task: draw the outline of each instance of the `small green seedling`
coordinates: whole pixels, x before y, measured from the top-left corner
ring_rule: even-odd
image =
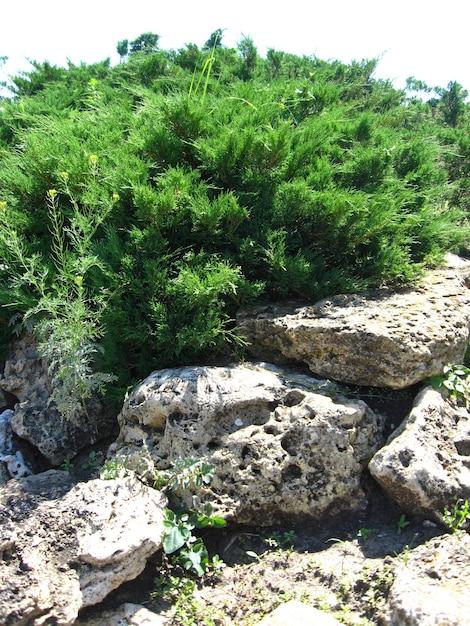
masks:
[[[103,480],[111,480],[123,478],[129,475],[129,472],[127,466],[128,460],[126,459],[118,460],[120,459],[114,459],[112,460],[107,460],[103,466],[100,471],[100,478]]]
[[[444,367],[442,375],[431,377],[430,382],[435,389],[439,389],[443,388],[444,392],[453,399],[457,404],[459,400],[466,402],[464,403],[467,404],[470,397],[470,369],[463,365],[452,364],[448,364]]]
[[[372,529],[364,528],[360,528],[357,534],[358,539],[359,537],[364,542],[366,542],[374,532]]]
[[[347,541],[346,540],[342,540],[338,538],[334,537],[328,539],[327,538],[326,543],[332,542],[330,543],[337,543],[346,545],[347,543]]]
[[[71,461],[70,459],[65,459],[61,465],[61,469],[62,469],[70,474],[73,474],[74,470],[74,465]]]
[[[407,520],[405,514],[402,514],[399,519],[397,525],[397,534],[400,535],[404,529],[405,528],[411,523]]]
[[[452,533],[457,533],[462,532],[467,522],[470,518],[469,501],[467,500],[459,499],[454,505],[452,511],[445,507],[443,517],[445,525],[446,525]]]
[[[88,461],[84,462],[81,466],[82,470],[87,470],[96,469],[99,463],[99,462],[96,451],[92,450],[89,454],[88,457]]]
[[[249,550],[245,552],[247,556],[248,556],[254,559],[259,563],[261,562],[261,557],[256,552]]]
[[[282,550],[292,549],[297,539],[297,535],[294,529],[281,532],[279,531],[273,531],[268,537],[264,538],[264,542],[271,548]]]
[[[284,547],[292,547],[295,543],[297,539],[297,535],[294,529],[291,530],[285,531],[282,535],[281,542]]]

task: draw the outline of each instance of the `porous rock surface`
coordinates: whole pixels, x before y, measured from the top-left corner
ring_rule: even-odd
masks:
[[[433,539],[409,552],[405,565],[395,570],[395,579],[390,591],[388,601],[388,614],[386,622],[389,626],[470,626],[470,579],[468,575],[470,564],[470,535],[446,535]]]
[[[450,362],[461,363],[468,345],[470,318],[470,292],[466,285],[470,264],[456,256],[448,255],[446,268],[429,273],[417,287],[399,290],[386,288],[348,295],[337,295],[306,306],[296,302],[241,309],[237,317],[239,332],[251,345],[247,348],[255,358],[280,363],[304,363],[316,375],[352,384],[402,389],[442,372],[444,366]]]
[[[72,419],[64,419],[50,399],[55,384],[47,370],[47,365],[38,355],[36,342],[31,335],[27,333],[19,339],[11,343],[5,365],[3,377],[0,377],[0,388],[15,397],[19,401],[15,405],[11,423],[13,432],[36,447],[47,461],[54,466],[59,466],[66,459],[71,459],[83,448],[99,439],[100,435],[94,426],[102,423],[101,406],[95,401],[91,412],[94,419],[93,425],[84,413],[74,415]]]
[[[319,518],[342,511],[359,509],[366,503],[360,484],[362,471],[382,442],[381,419],[363,402],[321,393],[324,383],[307,376],[296,376],[273,366],[240,364],[226,367],[193,367],[170,369],[154,372],[129,395],[119,416],[120,436],[110,449],[110,456],[124,457],[131,466],[141,466],[147,452],[158,469],[164,469],[177,459],[199,459],[214,466],[215,472],[210,487],[197,493],[201,503],[208,502],[222,515],[235,522],[268,525],[283,516]]]
[[[442,523],[442,514],[445,506],[449,508],[460,498],[470,499],[470,416],[466,408],[456,406],[445,400],[440,392],[430,387],[425,387],[416,397],[413,409],[408,416],[391,436],[386,445],[377,452],[369,463],[369,469],[373,477],[389,495],[401,508],[412,516],[430,518]]]
[[[0,623],[9,626],[52,624],[68,625],[74,623],[81,608],[98,603],[122,583],[133,579],[142,572],[149,557],[161,547],[165,499],[160,492],[149,489],[134,478],[104,481],[98,479],[74,485],[67,473],[56,470],[49,471],[17,480],[11,480],[0,489]]]

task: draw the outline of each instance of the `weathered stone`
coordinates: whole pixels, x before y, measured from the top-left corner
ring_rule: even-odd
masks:
[[[0,388],[0,412],[8,407],[8,402],[7,397],[4,391]],[[1,375],[0,378],[1,380]]]
[[[1,468],[0,475],[0,485],[4,484],[11,478],[22,478],[34,472],[25,460],[23,452],[20,447],[26,448],[27,444],[23,441],[23,446],[21,446],[21,440],[14,437],[11,423],[13,412],[10,408],[0,413],[0,464]]]
[[[360,484],[361,472],[382,441],[381,420],[363,402],[320,393],[325,383],[306,376],[297,376],[273,367],[243,364],[230,367],[193,367],[163,370],[152,374],[129,395],[119,416],[121,430],[118,439],[109,451],[112,456],[125,457],[130,465],[142,467],[145,454],[149,454],[156,467],[162,470],[178,459],[200,459],[216,468],[210,488],[197,490],[201,503],[210,502],[220,514],[240,523],[269,524],[283,516],[320,518],[328,513],[359,509],[366,503]]]
[[[170,623],[170,619],[164,616],[152,612],[140,605],[130,603],[126,603],[114,610],[103,611],[98,615],[85,619],[80,619],[75,622],[73,626],[165,626]]]
[[[0,380],[0,388],[13,396],[20,402],[30,401],[34,405],[47,403],[52,390],[52,381],[47,372],[47,368],[42,360],[38,357],[37,345],[31,334],[25,333],[21,338],[11,343],[5,364],[3,376]]]
[[[403,509],[411,515],[442,521],[442,513],[445,506],[451,506],[460,498],[470,498],[470,416],[465,408],[454,406],[443,398],[440,392],[426,386],[417,396],[413,410],[392,435],[385,446],[376,453],[369,464],[370,473],[381,486]]]
[[[0,484],[3,484],[12,477],[15,478],[20,478],[34,473],[35,464],[33,456],[30,450],[30,445],[25,441],[15,436],[12,429],[12,419],[14,412],[10,409],[6,409],[0,413]]]
[[[11,426],[11,421],[13,414],[13,410],[7,409],[0,413],[0,455],[6,455],[14,453],[13,432]]]
[[[401,389],[440,373],[448,362],[462,362],[468,344],[470,319],[470,292],[465,285],[469,264],[450,254],[447,268],[429,273],[417,288],[400,290],[385,288],[357,294],[335,296],[307,306],[292,302],[261,307],[257,306],[240,311],[237,318],[240,334],[250,342],[248,349],[255,358],[280,363],[305,363],[315,375],[353,384]]]
[[[470,564],[470,536],[466,535],[446,535],[432,540],[410,551],[407,556],[406,566],[396,568],[395,579],[390,591],[388,601],[388,615],[386,623],[392,626],[470,626],[470,579],[468,575]]]
[[[0,387],[17,398],[19,402],[15,406],[12,418],[12,429],[21,438],[29,442],[38,449],[48,462],[57,467],[66,459],[73,458],[79,450],[96,441],[105,434],[99,430],[103,427],[102,408],[96,400],[92,401],[93,409],[90,413],[93,419],[92,424],[84,412],[75,414],[72,419],[64,419],[50,399],[55,384],[48,372],[46,364],[39,358],[36,344],[31,335],[27,334],[12,344],[5,364],[4,375],[0,380]]]
[[[133,579],[143,571],[148,558],[160,548],[163,530],[162,522],[165,499],[160,492],[149,489],[134,478],[106,481],[96,480],[74,485],[67,473],[53,470],[44,473],[8,482],[0,490],[0,623],[8,625],[57,623],[66,626],[74,623],[80,608],[98,603],[123,582]]]
[[[336,626],[341,626],[337,620],[324,612],[298,601],[292,600],[281,605],[275,610],[260,622],[256,626]]]

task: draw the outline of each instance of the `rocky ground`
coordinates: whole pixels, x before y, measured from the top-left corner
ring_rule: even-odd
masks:
[[[251,526],[230,526],[221,530],[205,532],[204,539],[211,554],[219,554],[225,564],[219,573],[196,581],[187,576],[171,579],[168,574],[177,576],[180,572],[166,570],[161,551],[151,557],[144,571],[134,580],[123,584],[100,603],[80,610],[77,626],[135,625],[196,626],[256,626],[277,607],[291,600],[299,600],[330,615],[341,624],[377,626],[434,624],[441,622],[427,621],[418,614],[412,621],[390,621],[390,600],[395,582],[405,575],[412,561],[418,564],[417,580],[423,567],[427,578],[441,584],[442,567],[433,565],[436,554],[447,563],[445,569],[455,570],[454,577],[460,577],[470,563],[468,537],[457,546],[441,548],[439,542],[453,540],[444,527],[406,513],[390,499],[365,469],[361,486],[366,496],[367,506],[362,512],[342,515],[323,523],[304,519],[281,519],[269,527]],[[418,388],[391,392],[366,388],[350,387],[344,390],[349,397],[366,400],[373,410],[383,416],[386,433],[393,432],[409,413]],[[100,467],[105,460],[109,442],[104,441],[85,450],[65,464],[73,479],[81,484],[98,476]],[[149,622],[131,618],[126,621],[105,617],[107,610],[114,611],[125,603],[131,603],[146,607],[158,622]],[[164,570],[168,588],[164,599],[159,592],[158,578]],[[417,594],[426,600],[426,587]],[[459,596],[466,598],[469,590],[465,587]],[[459,617],[449,624],[464,624]],[[463,562],[459,564],[455,559],[460,554]]]
[[[161,554],[151,560],[143,574],[137,580],[126,584],[107,598],[104,604],[81,611],[80,624],[85,624],[104,610],[114,608],[126,602],[137,603],[166,616],[168,625],[253,626],[282,603],[296,599],[332,615],[341,623],[349,625],[379,625],[385,622],[386,601],[397,572],[405,568],[411,550],[444,533],[446,529],[431,522],[414,521],[386,496],[367,472],[362,481],[368,504],[362,513],[345,515],[323,524],[304,520],[283,520],[268,528],[238,526],[205,533],[204,539],[211,553],[220,555],[225,565],[219,573],[198,582],[193,590],[187,580],[165,598],[172,597],[173,605],[159,597],[157,579],[162,566]],[[408,413],[417,388],[391,394],[350,387],[350,394],[364,398],[386,417],[387,430],[392,431]]]
[[[173,595],[177,601],[173,609],[154,594],[162,557],[154,558],[139,579],[124,586],[109,597],[104,605],[84,611],[81,616],[84,623],[99,611],[119,606],[124,602],[137,602],[154,611],[163,611],[169,618],[167,624],[253,626],[280,604],[289,600],[297,599],[331,614],[341,623],[349,625],[379,625],[384,623],[386,600],[397,571],[406,567],[410,550],[443,533],[444,529],[432,524],[412,521],[402,517],[402,511],[388,500],[370,480],[366,479],[370,506],[361,514],[342,518],[324,525],[305,522],[290,523],[286,521],[269,528],[243,527],[214,531],[204,539],[212,552],[221,555],[226,565],[218,576],[210,577],[197,586],[193,594],[184,585]]]

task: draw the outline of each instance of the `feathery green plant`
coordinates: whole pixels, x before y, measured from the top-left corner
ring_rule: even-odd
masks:
[[[64,418],[72,418],[77,412],[84,411],[87,415],[87,399],[94,394],[103,393],[106,385],[114,379],[113,375],[94,371],[95,356],[101,349],[98,341],[102,334],[100,315],[106,304],[104,294],[92,296],[86,285],[86,276],[95,268],[103,270],[103,265],[91,251],[91,241],[97,230],[112,210],[113,198],[105,206],[81,207],[71,193],[68,182],[68,172],[61,172],[64,192],[72,206],[71,218],[66,223],[60,204],[60,193],[53,188],[47,192],[47,201],[51,246],[47,258],[38,253],[30,254],[13,225],[5,201],[0,207],[1,243],[11,274],[11,284],[14,289],[27,288],[37,299],[36,304],[25,311],[22,325],[32,327],[39,342],[39,353],[47,362],[49,372],[58,382],[51,396]],[[89,155],[91,177],[96,176],[97,155]]]

